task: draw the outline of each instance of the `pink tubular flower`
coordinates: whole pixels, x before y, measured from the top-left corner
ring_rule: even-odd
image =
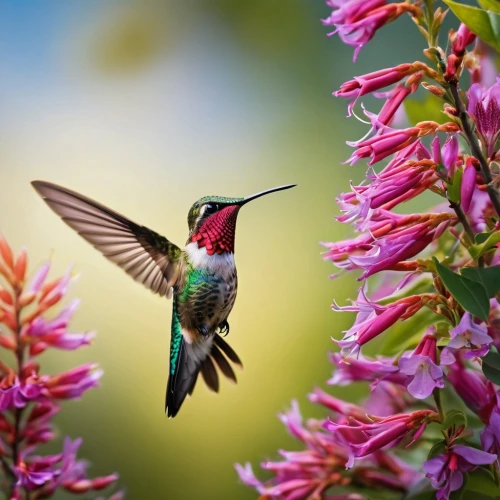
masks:
[[[494,85],[487,89],[482,88],[479,83],[473,84],[470,88],[467,95],[469,100],[468,107],[468,111],[475,123],[480,136],[487,150],[490,159],[496,151],[495,147],[500,134],[500,77],[497,77],[497,81]]]
[[[436,172],[437,164],[430,160],[415,161],[409,160],[396,166],[392,162],[378,174],[367,175],[367,179],[372,179],[372,183],[358,186],[352,186],[352,191],[346,194],[342,194],[337,201],[344,214],[336,219],[342,222],[353,222],[360,219],[365,221],[369,220],[375,209],[380,208],[384,210],[389,210],[402,203],[415,197],[437,182],[438,176]]]
[[[398,3],[388,4],[384,1],[378,0],[369,0],[365,2],[358,0],[349,0],[340,4],[337,2],[327,2],[328,5],[335,7],[342,5],[342,8],[333,12],[327,19],[323,20],[323,24],[329,26],[333,25],[337,29],[328,35],[330,36],[338,33],[342,41],[346,44],[355,47],[354,56],[353,60],[355,61],[359,52],[364,45],[372,39],[378,29],[387,24],[395,20],[406,12],[415,15],[421,12],[419,8],[408,3]]]
[[[428,72],[431,69],[419,62],[412,63],[414,64],[405,63],[392,68],[387,68],[356,77],[349,81],[342,84],[339,90],[333,93],[334,96],[346,98],[351,100],[348,107],[348,116],[351,116],[352,109],[358,98],[398,82],[407,76],[424,71]],[[414,90],[411,85],[398,87],[398,93],[404,93],[405,97]],[[398,100],[395,94],[392,99]]]
[[[311,420],[304,425],[296,403],[293,403],[292,410],[281,417],[293,436],[302,441],[306,446],[305,450],[297,452],[280,451],[281,461],[267,461],[262,464],[262,468],[273,473],[273,477],[265,482],[260,481],[255,475],[250,464],[235,466],[241,481],[259,492],[263,499],[282,500],[306,500],[313,498],[356,500],[356,495],[345,494],[335,495],[335,487],[344,488],[354,483],[361,486],[379,488],[383,487],[393,491],[401,491],[418,479],[415,472],[392,456],[383,452],[377,452],[368,459],[363,459],[362,466],[354,466],[352,470],[345,471],[345,463],[352,464],[354,458],[350,446],[341,434],[325,431],[323,423]],[[324,401],[325,394],[316,392],[315,394]],[[326,494],[333,487],[333,497]]]
[[[450,122],[442,125],[432,121],[418,122],[414,127],[398,130],[386,127],[374,136],[368,139],[356,142],[348,142],[348,144],[357,148],[357,149],[346,162],[352,165],[362,158],[371,157],[368,165],[372,165],[395,153],[404,149],[422,137],[441,131],[446,132],[455,132],[459,130],[458,125]]]
[[[337,267],[348,270],[361,269],[365,270],[360,279],[366,278],[381,271],[396,268],[397,264],[413,257],[422,251],[434,240],[440,237],[447,228],[457,223],[456,216],[448,213],[401,215],[378,209],[364,225],[360,225],[359,230],[367,231],[354,240],[347,240],[334,243],[322,243],[328,250],[323,259],[332,261]]]
[[[98,382],[103,373],[102,370],[98,370],[96,365],[90,364],[85,364],[60,375],[49,378],[45,384],[45,388],[48,395],[53,398],[58,399],[77,399],[81,397],[83,393],[90,389],[98,386]]]
[[[428,423],[439,418],[436,412],[429,410],[422,410],[407,414],[399,414],[383,418],[378,418],[372,417],[373,421],[369,423],[357,421],[351,417],[348,424],[340,424],[330,420],[325,423],[325,428],[330,431],[337,432],[347,436],[351,441],[355,435],[354,442],[350,441],[350,446],[353,450],[355,457],[364,457],[384,448],[390,445],[391,447],[400,442],[406,438],[411,437],[413,442],[420,437]]]
[[[84,493],[90,490],[100,490],[115,482],[119,476],[115,474],[89,480],[86,474],[86,462],[75,460],[75,454],[81,440],[73,442],[66,438],[63,453],[38,457],[34,454],[38,447],[55,439],[56,435],[52,421],[61,408],[54,400],[60,399],[79,398],[86,390],[97,386],[102,373],[94,364],[86,364],[55,376],[42,374],[39,364],[33,360],[35,356],[50,347],[65,349],[75,349],[89,343],[90,334],[68,334],[69,323],[78,305],[78,301],[73,301],[54,315],[51,309],[63,299],[67,292],[71,279],[70,269],[62,278],[47,282],[50,263],[43,264],[26,286],[27,255],[24,250],[15,258],[7,242],[0,235],[0,320],[8,329],[1,328],[4,333],[1,337],[0,348],[6,350],[0,357],[0,451],[1,467],[6,479],[0,486],[10,500],[38,499],[52,497],[58,489],[63,488],[74,493]],[[119,500],[124,496],[119,491],[110,498]],[[11,364],[7,359],[8,355],[14,357]]]
[[[404,298],[384,306],[371,302],[365,297],[362,303],[358,298],[358,305],[361,305],[357,318],[352,328],[345,332],[343,339],[335,342],[342,348],[342,355],[348,356],[359,352],[360,347],[381,334],[400,319],[406,319],[414,314],[422,307],[424,303],[421,296],[417,295]],[[346,311],[353,310],[353,307],[340,308],[334,305],[334,310],[342,310]]]
[[[440,388],[444,388],[443,375],[443,371],[436,363],[436,338],[432,335],[425,335],[417,347],[411,355],[401,357],[399,361],[399,365],[401,372],[412,378],[407,388],[409,393],[414,397],[418,399],[424,399],[428,397],[436,387]]]
[[[382,359],[370,360],[360,356],[356,358],[350,358],[346,359],[339,353],[331,353],[330,360],[335,367],[333,377],[326,382],[330,385],[346,386],[355,381],[370,381],[375,385],[381,381],[389,381],[398,384],[404,384],[406,378],[399,373],[399,369],[394,363],[393,359]]]
[[[476,469],[478,465],[485,465],[493,463],[498,456],[477,449],[462,445],[454,445],[449,448],[446,454],[439,455],[427,461],[423,464],[423,468],[426,473],[426,477],[430,478],[432,485],[437,490],[437,500],[448,500],[451,492],[459,490],[463,483],[463,473]]]
[[[53,319],[48,321],[41,316],[34,318],[27,327],[22,331],[21,336],[23,340],[27,341],[31,344],[30,353],[34,355],[40,354],[49,346],[67,350],[73,350],[85,345],[89,345],[94,335],[92,332],[79,334],[75,333],[68,333],[67,328],[70,320],[79,304],[80,300],[74,300],[67,306]]]

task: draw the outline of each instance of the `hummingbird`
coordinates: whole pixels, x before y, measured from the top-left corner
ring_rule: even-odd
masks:
[[[234,255],[236,221],[240,208],[251,201],[271,193],[296,187],[291,184],[270,189],[242,198],[207,196],[196,201],[189,210],[188,217],[189,236],[183,249],[156,232],[79,193],[52,183],[38,180],[31,184],[54,212],[81,236],[138,282],[158,295],[173,299],[168,380],[166,392],[165,411],[169,417],[175,417],[188,394],[192,394],[200,372],[209,389],[217,393],[219,389],[218,368],[225,377],[236,382],[236,376],[230,362],[242,366],[239,357],[224,339],[230,330],[228,318],[235,301],[238,283]]]

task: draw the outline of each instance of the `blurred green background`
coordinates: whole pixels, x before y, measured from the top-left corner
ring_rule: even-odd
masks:
[[[229,0],[114,1],[80,0],[0,1],[0,230],[16,250],[28,246],[32,268],[51,256],[55,277],[71,263],[80,275],[70,294],[84,299],[72,325],[74,331],[97,329],[98,335],[93,347],[75,352],[51,352],[41,356],[43,371],[54,373],[84,362],[99,362],[105,372],[100,389],[87,393],[81,401],[67,403],[56,421],[61,435],[85,438],[81,453],[92,462],[91,475],[119,472],[129,499],[252,499],[257,494],[240,484],[232,464],[275,457],[277,449],[295,446],[276,416],[297,397],[307,414],[319,413],[306,402],[306,393],[316,385],[324,385],[331,372],[326,354],[351,318],[329,311],[333,297],[340,303],[355,295],[356,282],[352,276],[327,280],[334,267],[321,261],[319,242],[343,238],[349,229],[335,222],[335,196],[348,188],[348,178],[361,179],[365,168],[338,165],[350,155],[344,140],[360,138],[363,128],[353,120],[346,120],[346,102],[331,98],[331,92],[351,76],[415,58],[421,48],[409,18],[387,28],[361,54],[356,66],[352,66],[352,49],[326,37],[319,20],[330,13],[321,0],[255,0],[246,3]],[[163,409],[167,369],[171,304],[149,293],[106,260],[68,228],[42,203],[29,184],[34,178],[53,181],[83,193],[183,244],[187,235],[186,215],[193,201],[205,195],[241,196],[284,183],[298,183],[296,189],[267,197],[243,209],[239,216],[236,249],[240,286],[228,339],[245,365],[236,387],[224,380],[218,395],[209,392],[201,382],[176,419],[166,420]],[[408,45],[393,43],[397,37]]]

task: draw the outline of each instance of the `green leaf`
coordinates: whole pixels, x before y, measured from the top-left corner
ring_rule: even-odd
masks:
[[[469,279],[479,283],[484,287],[489,297],[493,299],[500,290],[500,266],[493,266],[486,268],[465,268],[461,270],[461,275]]]
[[[478,0],[479,5],[485,10],[492,12],[499,13],[500,13],[500,0]]]
[[[404,106],[407,117],[411,125],[413,126],[422,121],[430,120],[442,124],[448,121],[446,115],[442,112],[443,104],[442,99],[429,92],[424,100],[419,100],[408,98],[404,100]]]
[[[463,23],[473,32],[497,51],[500,52],[500,14],[496,12],[492,12],[475,7],[463,4],[450,0],[443,0],[450,8],[457,17]]]
[[[495,231],[490,231],[488,232],[477,233],[474,239],[475,243],[479,245],[487,241],[488,239]]]
[[[487,469],[483,468],[478,468],[469,474],[469,481],[467,485],[467,490],[487,495],[489,495],[488,498],[500,498],[500,490],[496,484],[493,476]]]
[[[483,234],[488,234],[488,236],[480,245],[476,240],[476,243],[472,249],[471,255],[473,253],[476,258],[482,255],[492,248],[495,245],[500,242],[500,231],[493,231],[489,233],[480,233]],[[483,236],[478,239],[482,239],[485,237]],[[477,235],[476,238],[480,236],[481,235]]]
[[[493,346],[491,346],[489,352],[482,358],[483,362],[484,365],[484,363],[500,371],[500,354],[499,354],[497,349]]]
[[[487,355],[483,357],[482,368],[483,373],[487,379],[500,386],[500,355],[496,349],[492,345]]]
[[[485,289],[482,284],[455,273],[437,261],[435,257],[433,259],[436,267],[436,271],[445,286],[450,293],[465,310],[484,321],[488,320],[490,305],[489,299]]]
[[[441,440],[439,441],[433,445],[428,454],[427,458],[428,460],[432,458],[445,452],[446,450],[446,442],[445,440]]]
[[[466,415],[463,411],[459,410],[452,410],[446,414],[445,419],[441,426],[442,429],[445,430],[454,425],[457,427],[464,425],[465,427],[467,424],[467,419]]]

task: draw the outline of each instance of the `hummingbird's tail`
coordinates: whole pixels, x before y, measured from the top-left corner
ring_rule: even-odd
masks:
[[[199,345],[188,344],[183,337],[180,343],[178,357],[173,371],[170,371],[166,394],[166,412],[169,417],[175,417],[188,394],[192,394],[200,371],[207,386],[214,392],[219,392],[219,379],[216,367],[229,379],[236,382],[236,376],[228,360],[242,367],[240,359],[234,351],[220,335],[216,334]]]

